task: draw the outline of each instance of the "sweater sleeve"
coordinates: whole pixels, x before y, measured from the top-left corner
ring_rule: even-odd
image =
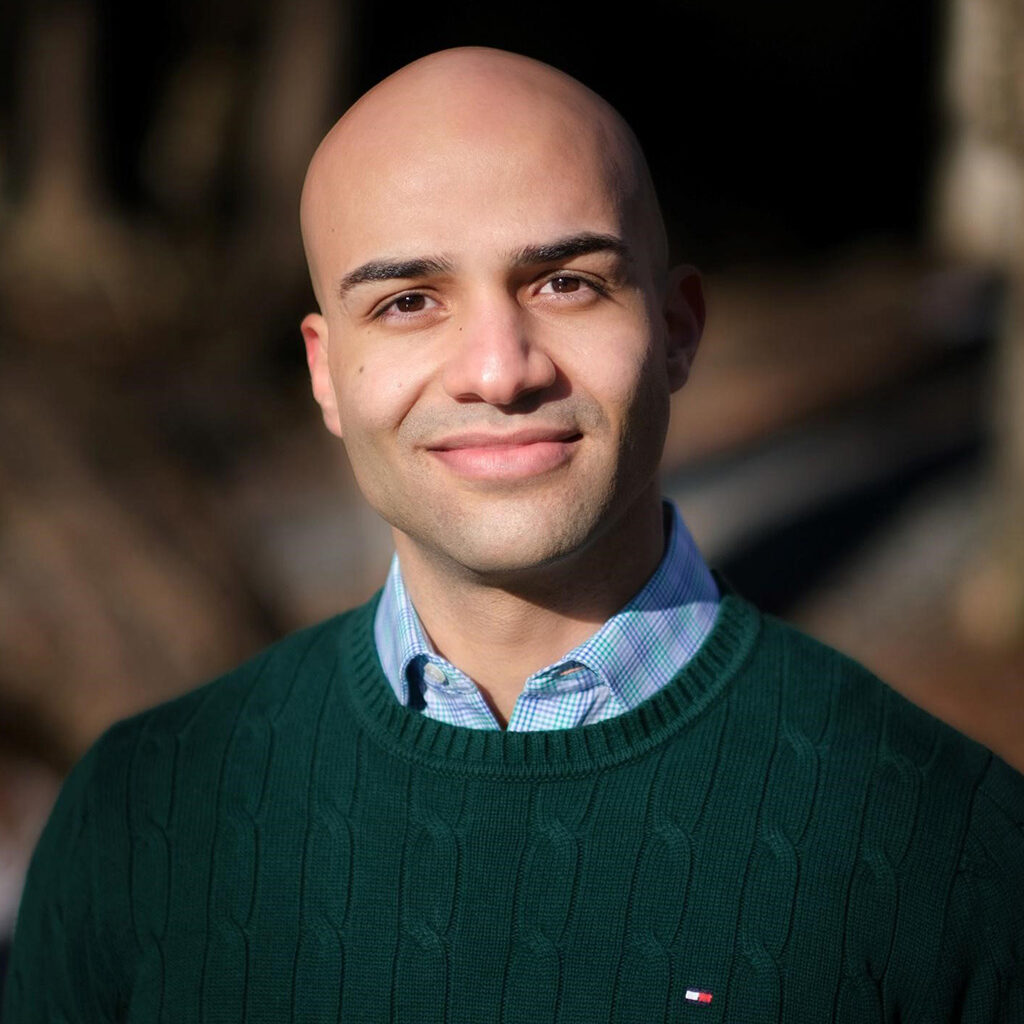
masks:
[[[116,999],[99,938],[97,896],[102,894],[96,869],[99,851],[93,822],[91,785],[96,759],[95,747],[73,770],[65,782],[30,864],[15,930],[13,949],[4,991],[3,1024],[27,1024],[31,1022],[85,1022],[114,1020]]]
[[[1024,1021],[1024,778],[997,757],[993,757],[975,792],[970,823],[950,895],[935,988],[943,1015],[940,1019],[972,1024],[1007,1024]]]

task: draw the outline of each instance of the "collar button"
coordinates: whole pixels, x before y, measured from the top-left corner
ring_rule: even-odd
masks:
[[[423,673],[426,682],[436,685],[447,686],[449,682],[447,675],[438,665],[433,662],[429,662],[424,666]]]

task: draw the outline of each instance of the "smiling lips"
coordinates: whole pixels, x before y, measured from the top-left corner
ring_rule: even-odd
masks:
[[[533,428],[502,434],[471,432],[446,437],[427,446],[427,450],[449,469],[462,477],[481,480],[510,480],[523,479],[549,472],[568,462],[582,435],[576,430]]]

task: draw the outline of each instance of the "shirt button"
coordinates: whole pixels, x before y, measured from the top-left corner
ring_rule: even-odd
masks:
[[[447,686],[449,681],[445,673],[439,666],[432,662],[428,662],[424,667],[423,672],[424,678],[430,683],[438,685]]]

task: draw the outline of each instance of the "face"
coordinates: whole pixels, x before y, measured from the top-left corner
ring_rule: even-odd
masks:
[[[687,298],[694,279],[671,278],[666,292],[645,241],[631,220],[628,199],[596,140],[559,122],[550,131],[447,132],[448,140],[410,143],[400,129],[359,148],[359,158],[345,161],[347,185],[326,189],[318,212],[316,270],[322,310],[302,322],[314,387],[328,427],[344,439],[357,480],[368,501],[394,528],[400,553],[487,578],[514,576],[585,555],[599,538],[618,532],[627,544],[631,529],[658,512],[657,466],[666,432],[670,391],[683,383],[699,329]]]

